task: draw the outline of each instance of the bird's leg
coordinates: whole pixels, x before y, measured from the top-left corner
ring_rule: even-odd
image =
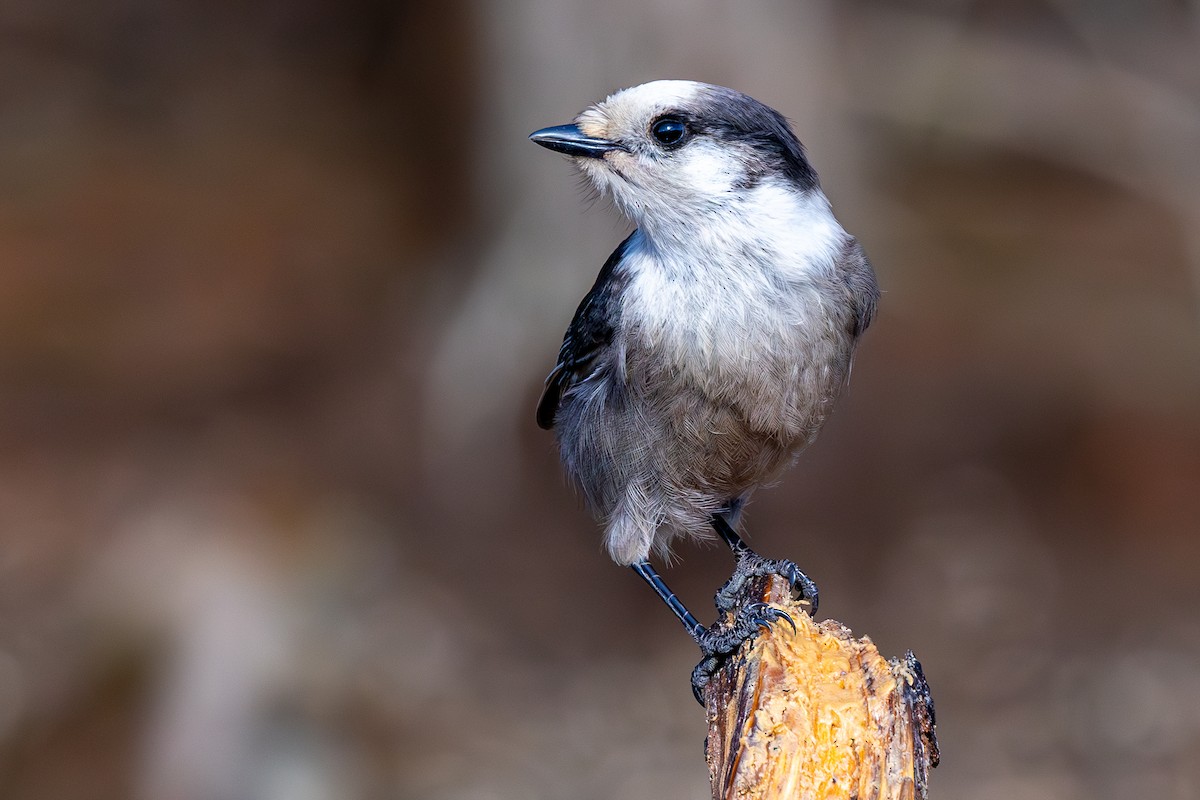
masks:
[[[755,635],[760,628],[768,628],[774,623],[780,620],[786,621],[795,633],[797,627],[789,614],[763,602],[752,602],[743,606],[728,625],[719,621],[709,628],[703,630],[695,637],[704,657],[692,672],[691,680],[694,696],[704,706],[703,690],[722,663],[746,641]]]
[[[782,618],[795,627],[789,615],[764,603],[752,603],[744,607],[732,625],[727,626],[715,625],[711,628],[705,628],[688,610],[677,596],[672,592],[649,562],[644,560],[631,565],[632,569],[650,585],[681,622],[700,647],[704,658],[693,672],[692,679],[693,691],[698,701],[702,703],[702,690],[721,660],[757,631],[759,627],[765,627]]]
[[[699,641],[700,636],[705,632],[705,628],[688,610],[681,601],[670,589],[648,561],[644,560],[631,565],[632,569],[644,580],[648,583],[682,623],[692,637]]]
[[[738,595],[749,578],[771,574],[779,574],[788,580],[793,590],[800,598],[809,602],[812,615],[817,612],[819,597],[818,590],[815,584],[795,563],[788,560],[768,560],[759,555],[744,542],[722,514],[713,514],[711,524],[735,556],[736,562],[734,573],[716,594],[715,601],[718,611],[725,613],[733,610]]]
[[[720,621],[696,636],[704,657],[692,672],[693,693],[703,706],[703,689],[727,656],[758,631],[782,619],[795,629],[795,623],[788,614],[763,602],[751,602],[738,608],[738,600],[748,581],[755,577],[778,574],[788,580],[793,591],[809,602],[813,613],[817,610],[818,594],[816,585],[791,561],[765,559],[750,548],[741,538],[722,514],[714,514],[710,523],[735,555],[736,563],[733,574],[715,595],[715,603],[720,614],[732,614],[732,620],[725,625]]]

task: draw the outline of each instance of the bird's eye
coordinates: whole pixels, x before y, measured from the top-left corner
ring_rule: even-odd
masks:
[[[683,144],[687,136],[687,128],[684,122],[676,118],[670,117],[663,117],[652,125],[651,132],[656,141],[666,147],[677,147]]]

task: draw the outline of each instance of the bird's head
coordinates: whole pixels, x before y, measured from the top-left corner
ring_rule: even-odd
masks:
[[[582,112],[572,124],[543,129],[529,136],[535,143],[569,156],[600,191],[608,194],[635,223],[648,227],[681,229],[736,210],[739,203],[752,196],[759,187],[769,186],[772,190],[803,194],[817,187],[817,177],[785,118],[771,108],[738,91],[691,81],[661,80],[622,90]]]

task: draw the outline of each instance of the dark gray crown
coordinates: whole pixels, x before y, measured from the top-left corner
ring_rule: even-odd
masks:
[[[781,174],[805,190],[819,186],[817,174],[806,158],[803,147],[793,132],[787,120],[780,113],[749,96],[737,91],[717,86],[706,86],[699,93],[686,116],[696,131],[724,141],[741,144],[760,158],[760,169],[752,171],[751,181],[756,182],[768,173]]]

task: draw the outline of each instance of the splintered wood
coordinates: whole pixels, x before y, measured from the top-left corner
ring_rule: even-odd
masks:
[[[795,622],[796,632],[783,619],[745,643],[716,674],[704,689],[709,725],[707,756],[715,800],[789,800],[793,798],[820,800],[913,800],[926,797],[926,772],[938,762],[932,703],[919,663],[910,651],[904,659],[884,660],[868,637],[856,640],[842,624],[828,619],[817,625],[791,597],[784,580],[774,577],[756,592],[761,599],[787,612]]]

